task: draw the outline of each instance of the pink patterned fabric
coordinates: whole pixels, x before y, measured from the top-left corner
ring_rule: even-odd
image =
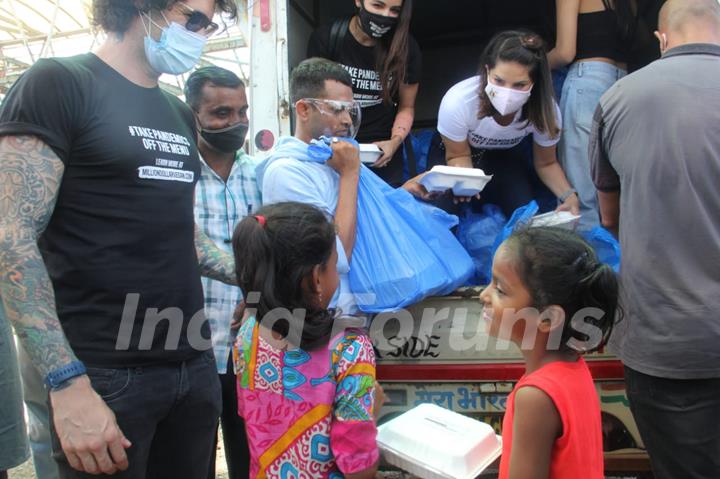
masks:
[[[238,378],[239,413],[245,420],[252,462],[249,476],[254,478],[311,479],[340,479],[345,474],[359,472],[372,466],[380,458],[376,443],[376,428],[373,416],[375,388],[375,357],[370,340],[364,335],[349,332],[337,337],[325,348],[314,351],[276,349],[261,337],[255,318],[249,318],[240,329],[234,353]]]

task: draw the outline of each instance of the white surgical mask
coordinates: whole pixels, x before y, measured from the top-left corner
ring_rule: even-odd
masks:
[[[149,64],[156,72],[175,75],[185,73],[192,69],[198,62],[208,39],[204,36],[191,32],[179,24],[173,22],[163,29],[160,40],[154,40],[150,34],[149,28],[146,26],[146,36],[144,40],[144,48]],[[143,13],[145,17],[149,19],[151,25],[155,23],[148,15]]]
[[[532,87],[526,91],[522,91],[510,88],[495,85],[488,81],[485,91],[492,104],[501,115],[506,115],[519,111],[529,100],[532,91]]]

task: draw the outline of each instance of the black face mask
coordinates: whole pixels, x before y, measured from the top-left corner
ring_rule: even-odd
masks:
[[[380,15],[373,13],[367,11],[361,3],[359,14],[360,23],[363,31],[368,35],[374,38],[381,38],[394,29],[398,22],[398,18]]]
[[[238,123],[229,127],[216,130],[211,130],[201,129],[200,134],[205,141],[220,152],[229,153],[235,152],[241,148],[245,142],[249,127],[248,123]]]

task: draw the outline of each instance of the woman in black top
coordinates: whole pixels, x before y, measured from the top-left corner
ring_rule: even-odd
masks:
[[[333,24],[319,28],[311,36],[307,51],[308,57],[323,57],[340,63],[352,75],[354,97],[362,107],[362,122],[356,139],[361,143],[375,143],[383,151],[383,155],[371,168],[391,186],[400,186],[403,181],[403,143],[413,124],[415,103],[421,72],[421,55],[419,47],[409,33],[412,8],[412,0],[354,0],[359,12],[349,19],[336,20]]]
[[[557,36],[555,48],[549,52],[548,58],[551,68],[556,69],[571,64],[563,87],[560,106],[563,119],[563,129],[558,151],[558,157],[569,180],[577,192],[581,203],[581,228],[588,229],[600,224],[596,189],[592,182],[587,151],[593,114],[602,94],[627,73],[628,52],[635,32],[636,20],[636,0],[556,0],[557,10]]]

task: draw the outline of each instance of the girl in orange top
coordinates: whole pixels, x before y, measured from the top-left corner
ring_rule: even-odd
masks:
[[[615,274],[610,267],[599,262],[593,249],[576,234],[561,229],[540,227],[520,230],[514,233],[499,248],[494,258],[492,283],[479,296],[485,308],[483,314],[491,336],[512,341],[520,347],[526,363],[526,372],[509,397],[502,430],[503,449],[499,479],[556,479],[603,479],[604,473],[600,404],[591,375],[581,354],[601,348],[610,333],[618,306],[618,284]]]

